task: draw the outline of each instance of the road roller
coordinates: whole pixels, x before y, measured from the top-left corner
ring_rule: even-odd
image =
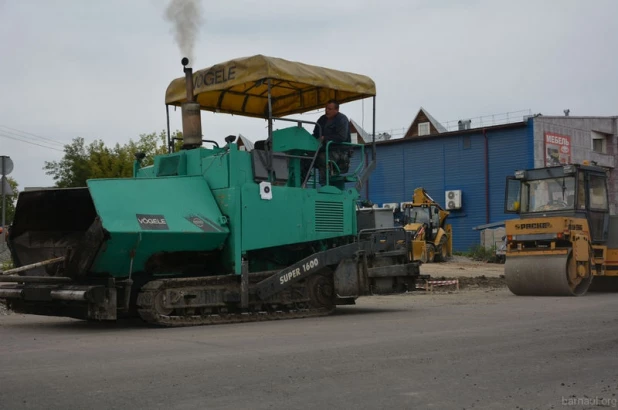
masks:
[[[508,288],[516,295],[561,296],[580,296],[592,289],[602,291],[615,289],[618,278],[618,216],[610,215],[608,189],[608,173],[604,168],[584,163],[515,171],[513,176],[506,177],[505,212],[518,214],[519,218],[505,221],[506,249],[505,277]]]

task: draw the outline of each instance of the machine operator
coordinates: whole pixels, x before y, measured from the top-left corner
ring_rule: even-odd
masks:
[[[339,112],[339,104],[336,100],[332,99],[327,102],[325,109],[325,114],[319,118],[313,132],[313,136],[323,144],[315,164],[319,168],[320,176],[320,183],[324,183],[326,178],[325,174],[326,170],[326,161],[325,146],[330,140],[334,143],[343,142],[351,143],[351,138],[348,119],[343,113]],[[348,171],[351,154],[350,146],[331,144],[329,147],[329,159],[338,165],[340,173],[345,173]]]

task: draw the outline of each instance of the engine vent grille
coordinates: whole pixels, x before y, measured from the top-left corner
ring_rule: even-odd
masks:
[[[344,227],[344,218],[343,205],[342,203],[334,202],[316,201],[315,208],[315,228],[316,232],[328,232],[343,233]]]
[[[180,163],[180,156],[172,156],[168,157],[164,157],[160,160],[157,172],[157,176],[175,176],[180,175],[179,169]]]

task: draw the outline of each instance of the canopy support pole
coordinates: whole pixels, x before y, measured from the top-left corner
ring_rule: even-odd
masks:
[[[272,144],[273,121],[272,108],[272,98],[271,94],[272,88],[272,83],[270,77],[267,81],[268,93],[268,136],[267,141],[264,147],[268,154],[267,159],[267,169],[269,173],[269,179],[272,183],[274,180],[274,172],[272,167],[273,159],[273,152],[269,147],[269,143]]]
[[[269,141],[272,137],[272,126],[273,122],[272,117],[272,108],[271,89],[272,85],[271,83],[271,79],[267,79],[268,93],[268,139]]]
[[[373,99],[373,112],[372,117],[373,115],[372,121],[373,125],[372,138],[373,136],[372,145],[372,160],[375,161],[376,159],[376,144],[375,140],[376,120],[376,97],[374,94]]]
[[[170,130],[170,121],[169,110],[169,106],[170,105],[166,104],[166,110],[167,130],[167,139],[168,149],[168,153],[172,153],[173,151],[173,143],[171,139]]]

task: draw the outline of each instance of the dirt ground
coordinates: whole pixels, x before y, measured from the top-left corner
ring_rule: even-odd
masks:
[[[421,265],[420,270],[422,275],[430,275],[432,280],[447,280],[458,279],[460,289],[489,288],[502,288],[506,286],[504,279],[504,265],[500,264],[475,261],[467,257],[461,256],[454,256],[443,263],[428,263]],[[451,291],[454,286],[434,286],[434,291]]]

